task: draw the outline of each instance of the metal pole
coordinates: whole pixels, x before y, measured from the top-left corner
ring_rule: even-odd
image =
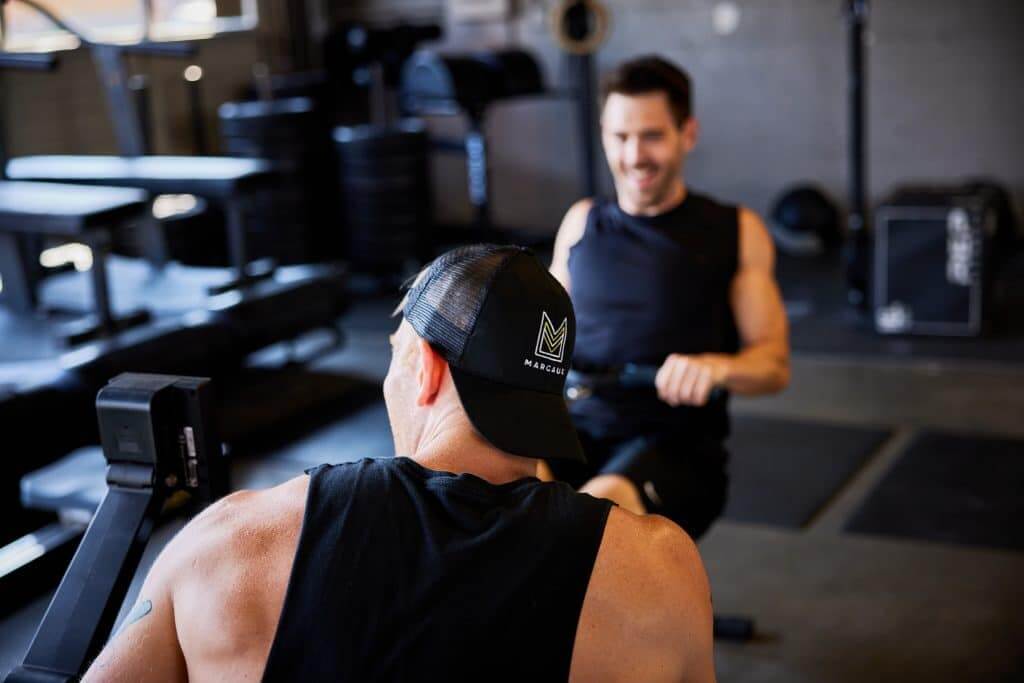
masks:
[[[6,123],[5,118],[7,102],[6,94],[8,90],[7,86],[0,88],[0,180],[7,179],[6,169],[8,157],[6,142]],[[0,79],[4,79],[7,77],[0,73]]]
[[[385,127],[390,124],[390,114],[383,66],[378,60],[367,67],[370,78],[369,90],[370,118],[371,123],[378,126]]]
[[[153,10],[152,0],[141,0],[143,20],[143,40],[148,43],[152,37],[152,32]]]
[[[5,83],[5,87],[0,88],[0,180],[7,180],[6,168],[8,156],[6,146],[6,124],[4,116],[6,109],[6,104],[7,100],[5,95],[8,89]],[[6,1],[0,0],[0,51],[3,51],[6,41],[7,34],[5,13]],[[0,73],[0,79],[7,78]]]
[[[580,160],[580,176],[583,196],[590,197],[596,195],[596,177],[594,135],[594,126],[595,116],[593,78],[593,57],[589,54],[568,56],[571,77],[574,83],[573,88],[576,96],[577,126],[581,151]]]
[[[195,154],[202,156],[208,154],[201,87],[202,73],[201,69],[192,65],[186,69],[186,78],[184,79],[189,107],[193,141]],[[189,69],[198,69],[196,77],[188,78]]]
[[[5,10],[6,4],[5,0],[0,0],[0,51],[3,51],[6,41],[7,32]]]
[[[308,69],[310,65],[309,53],[310,49],[310,28],[308,14],[305,0],[294,0],[286,4],[287,18],[290,30],[289,43],[292,70],[299,71]]]
[[[153,138],[152,115],[149,80],[147,76],[140,74],[136,74],[128,78],[127,87],[131,93],[136,115],[138,119],[138,125],[141,137],[143,154],[153,154]]]
[[[140,156],[146,154],[146,142],[137,108],[128,86],[128,79],[119,46],[101,45],[92,45],[92,54],[104,86],[112,119],[120,153],[126,156]]]
[[[569,54],[568,61],[572,89],[576,99],[577,121],[581,151],[580,162],[580,176],[584,196],[590,197],[596,194],[596,177],[594,143],[594,80],[592,55],[588,52],[583,54]],[[593,30],[591,24],[590,9],[585,2],[578,2],[567,9],[565,14],[566,30],[569,38],[576,41],[584,41]]]
[[[849,23],[849,60],[848,101],[850,122],[849,141],[849,185],[848,242],[846,246],[846,274],[850,304],[861,306],[866,305],[868,254],[868,223],[866,193],[866,165],[865,161],[866,131],[864,111],[866,85],[864,51],[864,30],[867,22],[868,0],[846,0]]]

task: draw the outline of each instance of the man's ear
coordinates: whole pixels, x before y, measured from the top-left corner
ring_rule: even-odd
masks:
[[[684,150],[687,154],[695,147],[699,136],[699,122],[695,116],[691,116],[683,123],[681,132],[683,138]]]
[[[432,404],[436,398],[441,386],[447,364],[444,358],[426,341],[422,339],[417,339],[417,354],[419,358],[417,373],[417,382],[418,386],[417,405],[424,406]]]

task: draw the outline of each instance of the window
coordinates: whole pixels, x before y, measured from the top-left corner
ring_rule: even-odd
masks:
[[[257,19],[256,0],[35,0],[35,2],[90,39],[100,42],[132,43],[148,38],[154,40],[196,39],[208,37],[220,32],[254,28]],[[77,47],[77,39],[56,27],[44,16],[19,0],[10,0],[4,4],[5,49],[39,51]]]

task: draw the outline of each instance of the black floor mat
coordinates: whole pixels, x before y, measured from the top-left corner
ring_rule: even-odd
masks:
[[[889,430],[757,417],[734,417],[733,433],[728,443],[731,459],[731,479],[729,497],[724,517],[736,521],[764,524],[796,529],[804,526],[877,449],[889,434]]]
[[[990,438],[939,432],[924,432],[912,441],[887,474],[847,523],[845,529],[850,532],[885,535],[956,544],[1024,550],[1024,440]]]

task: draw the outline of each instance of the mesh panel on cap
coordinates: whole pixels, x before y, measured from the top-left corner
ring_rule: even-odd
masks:
[[[434,260],[411,287],[403,312],[405,318],[422,338],[434,345],[451,364],[459,360],[494,277],[508,258],[525,250],[520,247],[489,245],[473,245],[453,249]]]

